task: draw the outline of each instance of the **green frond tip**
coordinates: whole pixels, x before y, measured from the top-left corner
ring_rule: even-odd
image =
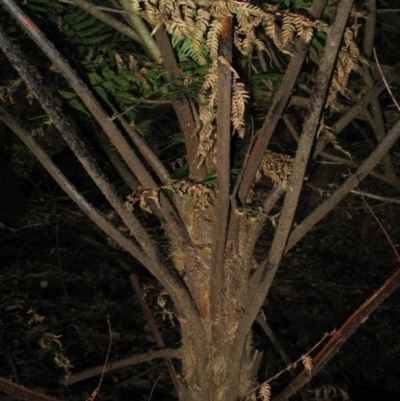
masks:
[[[74,92],[70,92],[62,90],[58,90],[58,92],[63,99],[67,100],[68,104],[75,109],[83,113],[87,116],[89,117],[90,115],[83,103],[79,100],[78,96]]]

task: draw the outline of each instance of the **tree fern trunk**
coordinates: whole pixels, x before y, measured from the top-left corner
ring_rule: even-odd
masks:
[[[235,332],[234,327],[229,327],[227,321],[223,319],[219,322],[207,322],[206,337],[202,339],[203,346],[200,350],[193,346],[194,342],[192,338],[199,335],[188,328],[184,329],[183,340],[183,354],[182,379],[179,397],[180,401],[230,401],[249,400],[254,393],[255,382],[253,376],[251,352],[242,352],[232,355],[232,348]],[[241,364],[239,377],[232,377],[233,364]],[[216,332],[220,332],[220,341],[215,343]]]

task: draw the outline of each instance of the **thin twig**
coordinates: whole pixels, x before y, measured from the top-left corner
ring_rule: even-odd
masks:
[[[113,362],[109,362],[106,367],[99,365],[83,371],[68,377],[59,380],[59,384],[67,386],[86,380],[92,377],[97,376],[105,369],[105,371],[109,372],[133,366],[137,364],[149,361],[160,358],[181,359],[182,357],[182,349],[167,349],[163,348],[165,349],[159,350],[151,351],[147,353],[136,355],[117,361]]]
[[[365,204],[368,210],[371,214],[379,226],[381,230],[385,236],[393,251],[393,252],[397,259],[400,265],[400,255],[392,239],[387,230],[383,225],[382,223],[364,197],[362,197],[363,201]]]
[[[374,47],[373,52],[376,63],[377,66],[382,79],[385,84],[386,88],[388,91],[390,95],[398,110],[400,111],[400,106],[398,102],[397,102],[393,93],[390,87],[384,74],[378,59],[377,54],[375,49]]]
[[[89,401],[94,401],[101,387],[106,369],[109,357],[111,352],[112,340],[112,335],[111,324],[109,316],[107,316],[107,320],[109,333],[109,344],[105,361],[102,370],[98,386],[96,388],[92,393],[88,400]]]
[[[330,332],[332,333],[325,333],[321,339],[305,354],[298,358],[295,362],[291,363],[288,363],[287,366],[275,375],[257,386],[257,387],[253,388],[249,393],[253,393],[265,383],[269,384],[275,380],[283,374],[288,371],[288,372],[292,373],[292,370],[296,368],[297,365],[303,361],[305,357],[309,357],[313,351],[317,349],[327,338],[333,336],[335,332]]]
[[[165,348],[165,343],[152,315],[152,314],[146,300],[138,278],[136,274],[132,273],[130,276],[130,281],[133,288],[136,294],[139,303],[148,323],[152,333],[157,346],[163,349]],[[166,357],[164,360],[170,375],[172,381],[174,385],[176,390],[179,391],[179,386],[176,372],[171,359]]]
[[[351,190],[350,193],[356,194],[361,196],[363,198],[365,197],[373,199],[382,201],[383,202],[398,204],[400,204],[400,199],[393,198],[389,198],[387,197],[374,194],[359,190]]]

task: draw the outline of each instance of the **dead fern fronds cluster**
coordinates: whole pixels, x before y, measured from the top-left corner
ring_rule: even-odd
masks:
[[[215,165],[216,155],[214,147],[216,131],[216,108],[218,97],[218,65],[222,62],[218,54],[219,45],[224,19],[233,17],[236,22],[233,37],[234,46],[244,55],[249,56],[255,51],[266,51],[265,43],[257,37],[257,29],[263,28],[267,36],[281,52],[291,55],[295,39],[300,38],[307,43],[311,41],[315,31],[327,31],[329,25],[319,20],[312,20],[299,13],[292,13],[277,6],[265,4],[260,6],[246,1],[200,0],[131,0],[132,10],[148,22],[155,32],[163,24],[172,36],[172,43],[182,49],[184,55],[191,58],[200,65],[207,66],[207,71],[198,98],[198,115],[196,127],[200,142],[199,153],[208,170],[212,171]],[[339,55],[337,67],[328,100],[328,105],[334,105],[338,93],[345,95],[350,73],[358,67],[360,54],[354,39],[356,29],[347,28],[343,47]],[[245,135],[244,118],[245,103],[248,97],[244,84],[240,82],[238,74],[232,69],[234,78],[231,90],[233,98],[231,119],[233,130],[241,137]],[[276,177],[272,177],[273,181],[277,181]]]
[[[199,183],[195,183],[188,181],[182,180],[184,181],[174,181],[166,185],[162,188],[168,190],[172,193],[187,204],[190,204],[191,212],[194,213],[199,212],[203,212],[212,206],[214,202],[215,198],[215,193],[213,189],[203,184]]]
[[[259,169],[256,175],[256,181],[258,181],[263,177],[261,176],[269,177],[272,181],[274,185],[280,185],[283,189],[287,188],[292,170],[293,162],[293,158],[288,155],[278,153],[274,152],[268,150],[265,155],[262,161]]]
[[[265,50],[265,44],[256,36],[256,29],[262,25],[267,35],[282,52],[290,53],[288,50],[295,37],[301,37],[306,43],[312,39],[314,30],[327,30],[327,25],[320,21],[313,21],[302,15],[279,9],[277,5],[265,5],[259,6],[246,1],[200,0],[153,0],[149,1],[137,0],[131,0],[132,11],[144,18],[156,30],[164,24],[168,32],[181,41],[189,39],[192,45],[193,54],[200,65],[208,65],[209,59],[214,60],[218,57],[218,40],[222,28],[221,19],[228,17],[235,17],[237,24],[235,29],[234,42],[239,51],[249,56],[253,49]]]
[[[165,185],[155,188],[146,189],[142,187],[138,187],[134,193],[128,195],[126,205],[131,211],[135,204],[139,204],[140,208],[149,213],[152,213],[150,203],[153,202],[158,207],[160,207],[160,192],[163,191],[177,197],[183,204],[183,207],[190,205],[191,213],[194,214],[202,212],[211,207],[215,199],[215,194],[212,188],[206,186],[200,183],[193,183],[182,179],[181,181],[173,181]]]
[[[301,15],[288,12],[280,13],[275,12],[274,18],[262,22],[262,26],[266,34],[274,43],[279,50],[286,54],[291,55],[294,39],[299,36],[305,43],[309,43],[313,37],[315,29],[325,31],[328,25],[321,21],[312,21]]]
[[[301,14],[292,12],[269,4],[258,5],[242,0],[225,1],[221,0],[131,0],[132,11],[140,16],[152,26],[154,32],[163,25],[172,36],[172,42],[180,54],[190,58],[202,66],[208,66],[198,97],[198,112],[196,120],[196,129],[200,143],[199,148],[200,162],[205,164],[209,173],[214,170],[216,158],[215,144],[216,140],[216,113],[218,98],[218,66],[222,63],[229,64],[227,60],[222,60],[218,53],[221,35],[224,28],[223,20],[231,17],[235,22],[233,37],[233,44],[244,56],[250,56],[254,50],[266,51],[265,43],[257,37],[257,29],[262,27],[266,35],[280,51],[288,55],[292,54],[294,41],[299,38],[308,44],[316,31],[327,32],[329,25],[322,20],[312,20]],[[345,96],[350,73],[358,68],[361,57],[355,41],[357,27],[347,28],[344,36],[343,45],[338,57],[337,65],[327,103],[327,107],[334,107],[338,93]],[[237,133],[241,138],[245,135],[244,112],[248,94],[236,71],[229,65],[233,72],[232,91],[232,111],[231,115],[232,133]],[[275,175],[269,174],[274,183],[282,182],[283,186],[287,184],[286,179],[281,174]]]
[[[145,189],[142,187],[138,187],[134,193],[127,196],[126,206],[129,210],[133,210],[133,207],[138,203],[140,208],[148,213],[152,213],[150,202],[154,202],[157,207],[160,208],[160,202],[159,198],[160,194],[160,189],[162,188],[157,188]]]

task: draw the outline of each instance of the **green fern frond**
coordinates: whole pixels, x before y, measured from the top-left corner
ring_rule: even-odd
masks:
[[[95,24],[96,19],[92,16],[86,12],[78,8],[73,8],[73,12],[69,13],[64,20],[71,28],[77,32],[83,30],[89,26],[93,25],[94,22]]]
[[[35,13],[46,14],[46,15],[50,12],[56,10],[60,8],[60,5],[58,1],[52,0],[47,1],[45,0],[30,0],[26,2],[27,4],[27,8],[31,11]]]
[[[78,95],[74,92],[70,92],[62,90],[58,90],[58,92],[61,96],[63,98],[67,101],[70,106],[79,111],[83,113],[87,116],[90,116],[84,104],[79,100]]]

